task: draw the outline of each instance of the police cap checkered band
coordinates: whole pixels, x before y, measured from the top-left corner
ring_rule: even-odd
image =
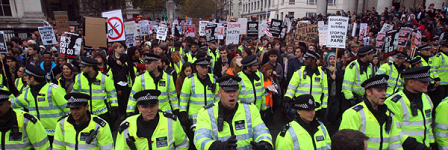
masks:
[[[197,60],[195,63],[195,65],[205,66],[210,65],[210,64],[209,60],[205,59],[201,59],[203,60]]]
[[[387,84],[387,79],[385,78],[383,78],[380,80],[373,81],[369,83],[366,85],[365,86],[366,89],[370,87],[376,86],[379,85]]]
[[[138,98],[137,99],[138,102],[143,101],[151,101],[155,100],[158,101],[158,96],[154,96],[149,93],[148,92],[146,96],[142,96]]]
[[[149,56],[145,56],[145,61],[158,61],[159,59],[155,57]]]
[[[223,81],[218,84],[221,86],[238,86],[238,81],[234,80],[231,78],[225,81]]]
[[[360,52],[357,54],[362,55],[366,55],[374,52],[374,49],[369,49],[371,50],[368,50],[364,52]]]
[[[420,46],[418,49],[418,51],[423,50],[430,50],[431,48],[432,47],[428,44],[427,44]]]
[[[250,62],[246,64],[243,64],[243,66],[250,66],[258,63],[259,62],[255,59],[256,60],[253,60]]]
[[[81,103],[88,102],[88,99],[82,98],[76,98],[73,96],[71,96],[70,99],[68,99],[67,103]]]
[[[306,58],[307,57],[311,57],[317,60],[319,59],[318,56],[316,56],[308,52],[306,53],[305,53],[304,57]]]
[[[294,104],[294,107],[297,108],[304,109],[308,109],[309,108],[307,104]]]
[[[428,72],[426,73],[420,73],[407,75],[403,75],[403,78],[406,79],[415,79],[426,78],[430,77],[430,73]]]
[[[27,69],[25,69],[25,75],[28,75],[38,77],[45,77],[45,75],[39,75]]]

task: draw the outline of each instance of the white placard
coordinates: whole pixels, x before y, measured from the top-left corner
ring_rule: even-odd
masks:
[[[241,34],[247,34],[247,18],[239,18],[238,21],[239,24],[240,22],[240,28],[241,26],[240,33]]]
[[[149,24],[148,20],[141,20],[140,22],[139,20],[140,27],[140,31],[143,35],[147,35],[150,34]]]
[[[224,34],[225,30],[224,31],[224,26],[217,26],[216,31],[216,32],[218,39],[223,39],[224,38]]]
[[[345,48],[346,35],[347,31],[349,17],[334,16],[330,16],[328,20],[328,24],[327,43],[326,47],[339,48]]]
[[[352,36],[353,38],[356,34],[357,27],[357,23],[354,23],[352,30]]]
[[[327,27],[322,27],[323,29],[318,31],[319,33],[319,45],[321,46],[326,45],[327,41],[328,25],[322,25]]]
[[[125,30],[123,21],[122,16],[122,11],[120,10],[112,10],[114,11],[102,12],[102,17],[108,18],[106,23],[107,25],[107,32],[108,42],[123,41],[125,41]]]
[[[239,38],[241,25],[237,22],[229,22],[227,26],[226,37],[226,43],[225,43],[226,45],[231,44],[238,44],[239,42]]]
[[[128,34],[136,34],[137,32],[137,30],[136,25],[134,21],[129,21],[131,22],[126,22],[124,23],[125,27],[126,37],[127,35]]]
[[[385,23],[384,23],[380,31],[381,32],[385,32],[389,31],[393,29],[393,25],[392,25]]]
[[[199,21],[199,36],[205,36],[206,34],[206,27],[208,22],[206,21]]]
[[[128,48],[134,46],[136,46],[136,42],[135,38],[134,34],[135,35],[134,33],[129,33],[131,34],[126,34],[126,41],[125,42]]]
[[[56,36],[55,36],[53,28],[50,26],[46,26],[44,27],[38,27],[38,28],[41,38],[43,45],[53,45],[57,44]]]
[[[166,40],[167,32],[167,27],[165,26],[159,26],[157,29],[157,39],[165,41]]]

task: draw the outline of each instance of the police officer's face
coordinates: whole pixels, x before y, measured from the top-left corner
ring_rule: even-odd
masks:
[[[308,57],[306,57],[304,62],[305,66],[312,66],[313,63],[317,63],[314,61],[314,58]]]
[[[89,70],[89,66],[84,66],[80,67],[80,68],[83,73],[88,73],[90,69]]]
[[[257,71],[259,67],[258,65],[253,65],[250,67],[250,71],[253,72],[257,72]]]
[[[4,118],[7,116],[5,116],[8,112],[11,105],[11,102],[9,101],[7,101],[2,104],[0,104],[0,120],[6,119]]]
[[[371,88],[367,90],[366,89],[366,94],[368,98],[371,102],[376,104],[379,105],[384,105],[384,102],[386,98],[386,89],[388,88]]]
[[[28,75],[24,75],[23,77],[23,81],[24,79],[29,86],[32,82],[30,78],[32,78]]]
[[[311,110],[296,110],[299,115],[300,115],[301,119],[307,122],[309,122],[313,121],[315,114],[315,110],[313,109]]]
[[[221,101],[221,102],[226,108],[231,109],[235,108],[237,100],[239,93],[239,91],[238,90],[232,91],[227,91],[223,90],[220,86],[220,90],[218,92],[219,97],[220,95]]]
[[[157,61],[150,61],[149,63],[145,63],[146,70],[149,72],[152,72],[157,69],[157,68],[159,64],[159,62]]]
[[[196,68],[198,72],[199,75],[203,76],[207,75],[209,68],[210,67],[202,66],[198,66],[200,65],[196,66]]]
[[[442,46],[441,49],[443,52],[447,53],[448,51],[448,47],[446,46]]]
[[[88,103],[86,106],[82,106],[75,108],[70,108],[70,111],[72,116],[75,121],[75,122],[79,122],[81,120],[85,117],[86,117],[86,113],[89,107]]]
[[[430,54],[430,53],[429,49],[425,50],[420,50],[420,53],[425,56],[429,56]]]
[[[394,59],[397,64],[403,64],[405,62],[405,58],[399,58],[397,57]]]
[[[413,79],[408,82],[409,84],[409,86],[413,91],[421,93],[426,93],[428,91],[427,88],[428,87],[430,83],[429,82],[425,82]]]
[[[144,121],[148,121],[154,119],[156,117],[157,111],[159,108],[159,104],[155,104],[157,105],[137,105],[138,107],[138,109],[141,113]]]

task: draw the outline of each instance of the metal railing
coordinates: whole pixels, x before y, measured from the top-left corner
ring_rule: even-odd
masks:
[[[34,31],[38,31],[38,29],[36,28],[0,28],[0,31],[4,31],[5,39],[7,41],[11,41],[9,40],[13,37],[18,37],[22,40],[27,38],[31,36],[32,33],[34,33]]]

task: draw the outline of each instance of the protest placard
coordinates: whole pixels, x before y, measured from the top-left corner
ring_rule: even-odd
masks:
[[[65,32],[61,35],[60,44],[59,56],[60,58],[69,59],[74,59],[78,56],[80,55],[81,47],[83,39],[82,38],[79,34],[69,32]]]
[[[125,32],[121,9],[117,10],[103,12],[101,16],[107,18],[107,33],[108,41],[110,42],[121,41],[125,41]]]
[[[353,38],[356,34],[357,27],[357,23],[354,23],[352,30],[352,35],[351,35]]]
[[[167,27],[162,25],[163,26],[159,26],[157,29],[157,37],[156,37],[157,39],[165,41],[166,40],[167,32]]]
[[[136,41],[135,40],[134,33],[128,33],[130,34],[126,34],[126,41],[125,42],[128,48],[134,46],[136,46]]]
[[[141,20],[140,22],[139,20],[140,28],[140,32],[143,34],[141,35],[146,35],[150,34],[149,24],[148,20]]]
[[[185,27],[186,31],[185,35],[186,33],[186,37],[195,37],[195,25],[194,24],[192,25],[186,25]]]
[[[318,30],[318,26],[316,26],[311,24],[300,22],[299,21],[295,34],[295,39],[300,42],[307,42],[315,40],[319,35],[317,34],[319,34]]]
[[[240,34],[247,34],[247,22],[248,22],[247,18],[239,18],[238,21],[240,24],[241,25]]]
[[[0,31],[0,53],[8,53],[7,44],[6,46],[6,41],[4,33],[4,31]]]
[[[272,19],[271,23],[271,27],[269,28],[269,32],[274,36],[276,37],[280,35],[282,30],[282,26],[281,26],[283,21],[275,19]]]
[[[418,32],[414,32],[412,33],[413,35],[411,39],[412,39],[411,44],[411,49],[417,49],[421,44],[421,40],[422,36],[420,31],[416,31]]]
[[[398,36],[399,34],[397,30],[391,30],[387,32],[386,33],[386,37],[384,39],[384,46],[383,50],[384,54],[384,57],[388,57],[394,54],[398,51]]]
[[[368,26],[367,23],[360,23],[360,29],[358,41],[361,42],[362,42],[364,38],[367,34],[367,30]]]
[[[134,35],[138,33],[137,31],[136,24],[134,21],[129,21],[131,22],[126,22],[124,23],[125,27],[126,36],[128,34],[134,34]]]
[[[398,41],[398,46],[406,47],[407,43],[407,42],[409,38],[412,33],[413,29],[411,28],[404,28],[402,27],[399,32]]]
[[[239,43],[240,27],[241,25],[237,22],[229,22],[227,26],[226,39],[226,43],[225,43],[226,45],[231,44],[237,44]]]
[[[217,38],[220,39],[224,39],[224,26],[219,26],[216,28]]]
[[[205,29],[206,31],[207,21],[199,21],[199,36],[205,36],[206,32]]]
[[[107,43],[106,26],[106,18],[96,17],[88,17],[84,16],[85,20],[84,29],[84,34],[85,46],[88,46],[93,48],[94,49],[100,48],[101,47],[105,48],[107,47]]]
[[[67,12],[65,11],[53,11],[56,23],[56,27],[59,35],[60,34],[61,34],[65,32],[69,32],[70,30],[68,19]]]
[[[211,24],[207,26],[206,27],[206,38],[207,42],[215,41],[217,38],[216,34],[215,33],[216,27],[217,29],[217,24]]]
[[[334,16],[330,16],[328,19],[328,30],[327,43],[326,47],[339,48],[345,48],[346,35],[348,26],[348,22],[349,18],[348,17]]]
[[[377,35],[375,49],[377,50],[381,50],[383,49],[384,41],[385,36],[386,38],[386,33],[382,32],[379,32]]]
[[[44,27],[38,27],[38,28],[41,38],[43,45],[53,45],[57,44],[56,36],[55,36],[53,28],[50,26],[46,26]]]
[[[258,22],[253,21],[255,22],[250,21],[252,22],[248,22],[247,25],[247,36],[253,37],[257,37],[258,35],[259,30],[258,27]]]
[[[381,32],[387,33],[385,32],[389,31],[393,29],[393,25],[387,24],[388,23],[384,23],[380,31]]]
[[[327,27],[323,27],[321,28],[323,29],[319,30],[319,45],[321,46],[326,45],[327,41],[328,28],[327,30],[328,26],[329,25],[322,25]]]

